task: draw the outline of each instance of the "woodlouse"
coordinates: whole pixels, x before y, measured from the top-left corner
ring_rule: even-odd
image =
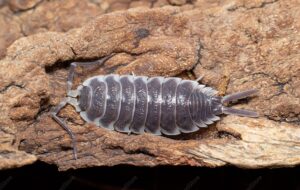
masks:
[[[79,85],[76,90],[71,90],[75,69],[78,66],[101,64],[108,60],[111,55],[94,62],[72,62],[68,78],[67,97],[62,102],[51,111],[53,118],[68,132],[72,139],[74,157],[77,158],[77,153],[75,136],[62,119],[56,115],[66,104],[70,104],[75,107],[85,121],[109,129],[129,133],[131,132],[140,134],[145,131],[154,134],[159,135],[163,134],[168,135],[177,135],[181,133],[187,133],[194,132],[220,119],[217,115],[224,114],[232,114],[250,117],[258,117],[256,112],[231,108],[224,106],[226,103],[253,95],[257,90],[253,89],[229,95],[223,97],[217,96],[217,91],[209,87],[199,84],[198,82],[174,77],[153,77],[149,78],[145,76],[124,75],[122,76],[113,74],[97,76],[89,78]]]

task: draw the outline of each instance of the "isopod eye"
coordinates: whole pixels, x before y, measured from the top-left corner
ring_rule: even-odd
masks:
[[[84,111],[88,109],[90,100],[91,98],[90,91],[91,91],[90,87],[84,86],[83,86],[80,91],[79,102],[79,106],[82,112],[83,111]]]

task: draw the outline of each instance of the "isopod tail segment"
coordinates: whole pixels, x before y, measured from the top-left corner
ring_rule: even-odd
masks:
[[[103,64],[108,60],[116,54],[112,54],[96,61],[90,62],[75,62],[71,63],[69,74],[67,78],[67,94],[68,96],[55,107],[51,109],[50,113],[52,117],[63,129],[67,131],[67,132],[70,136],[72,141],[73,151],[74,158],[77,159],[77,143],[76,138],[74,134],[64,121],[64,120],[59,117],[58,116],[59,111],[68,104],[69,104],[76,108],[76,111],[80,111],[80,109],[77,101],[74,97],[78,96],[78,91],[74,90],[72,90],[72,86],[76,67],[80,66],[84,67],[95,66],[99,66]]]
[[[259,91],[256,89],[252,89],[248,90],[231,94],[225,96],[221,98],[222,97],[218,97],[219,105],[220,106],[216,106],[214,111],[218,114],[229,114],[247,117],[256,117],[260,116],[256,112],[248,110],[237,109],[224,106],[224,104],[227,104],[233,101],[237,101],[237,100],[246,98],[251,96],[257,93]]]

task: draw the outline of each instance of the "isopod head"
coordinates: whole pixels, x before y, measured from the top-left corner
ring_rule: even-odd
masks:
[[[78,101],[80,110],[83,111],[87,110],[89,106],[89,104],[91,101],[91,91],[90,87],[86,86],[81,86],[77,89],[79,93]]]

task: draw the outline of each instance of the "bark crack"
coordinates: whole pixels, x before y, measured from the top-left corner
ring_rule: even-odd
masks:
[[[31,7],[23,9],[15,10],[13,10],[10,6],[10,10],[16,14],[18,15],[19,14],[32,10],[34,11],[38,6],[44,2],[44,0],[41,0],[39,1]]]
[[[236,11],[242,8],[244,8],[246,10],[250,10],[263,8],[267,6],[268,5],[273,4],[279,1],[280,0],[272,0],[274,1],[267,2],[263,2],[258,6],[246,7],[245,5],[237,6],[233,6],[227,9],[227,11],[232,12]]]
[[[11,82],[11,83],[1,89],[0,90],[1,95],[2,94],[6,91],[11,87],[16,87],[21,89],[25,88],[25,86],[21,84],[16,84],[15,82]]]

